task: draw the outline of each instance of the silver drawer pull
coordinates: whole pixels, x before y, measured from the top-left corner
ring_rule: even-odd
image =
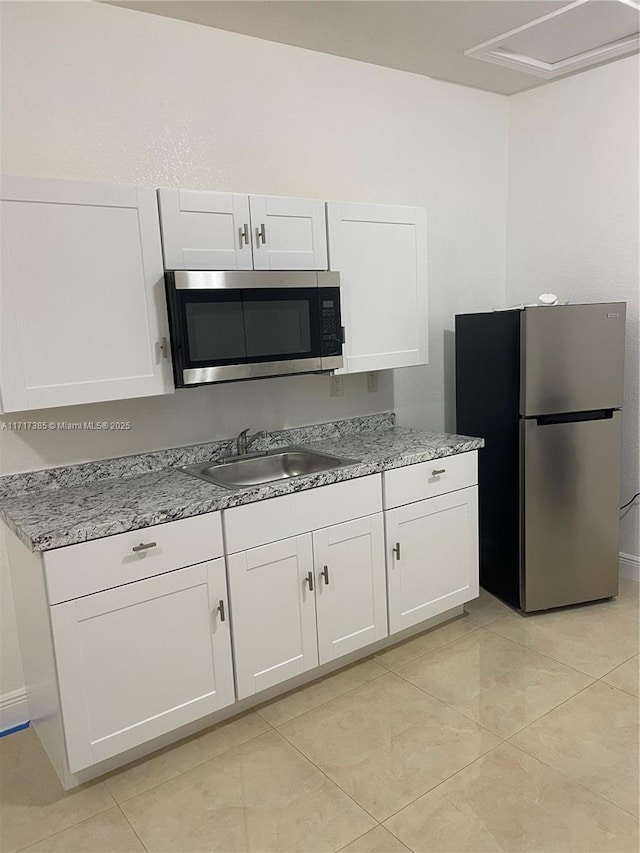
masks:
[[[133,552],[138,552],[157,547],[157,542],[150,542],[148,543],[140,543],[139,545],[131,547]]]
[[[432,476],[437,476],[446,473],[446,469],[436,469],[432,470]]]

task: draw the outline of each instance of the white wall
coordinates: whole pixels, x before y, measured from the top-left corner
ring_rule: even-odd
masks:
[[[506,98],[413,75],[137,12],[91,3],[54,2],[2,3],[2,169],[4,173],[403,204],[426,206],[429,217],[430,366],[382,375],[378,394],[366,394],[363,377],[347,377],[344,399],[329,401],[326,378],[306,377],[184,391],[175,396],[60,410],[60,420],[130,419],[134,426],[128,434],[0,433],[0,471],[5,473],[188,443],[229,435],[248,425],[268,429],[395,408],[402,422],[439,429],[451,426],[453,314],[461,310],[482,310],[503,302],[505,238],[507,109]],[[2,567],[0,695],[22,684],[6,568]]]
[[[506,287],[506,304],[536,301],[540,292],[553,291],[565,302],[627,301],[627,339],[623,431],[622,504],[638,491],[639,393],[639,216],[639,150],[640,62],[637,55],[509,98],[509,152]],[[638,502],[622,516],[620,551],[639,556]]]

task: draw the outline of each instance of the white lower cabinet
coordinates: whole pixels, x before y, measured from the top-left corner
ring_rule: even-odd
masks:
[[[50,612],[69,770],[72,774],[235,702],[224,560],[220,558],[51,606]]]
[[[228,558],[233,638],[238,698],[243,699],[387,636],[383,521],[380,513],[234,554]]]
[[[237,553],[228,557],[230,592],[232,600],[232,628],[238,698],[242,699],[288,679],[318,665],[313,574],[312,539],[311,534],[306,534]]]
[[[478,509],[477,486],[473,486],[385,511],[387,550],[389,625],[392,634],[414,625],[464,603],[478,596]]]
[[[477,461],[475,452],[386,471],[372,475],[56,549],[40,557],[8,534],[10,563],[25,643],[23,653],[32,721],[66,788],[99,774],[97,765],[225,708],[222,718],[233,714],[233,704],[360,651],[363,655],[383,639],[457,607],[478,595]]]
[[[322,665],[388,636],[387,623],[383,519],[381,513],[313,532],[313,548],[316,573],[316,600],[319,661]]]

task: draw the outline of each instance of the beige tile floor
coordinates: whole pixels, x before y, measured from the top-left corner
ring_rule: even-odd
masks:
[[[638,584],[626,581],[617,600],[524,618],[486,593],[468,606],[468,614],[140,761],[97,782],[64,794],[34,733],[29,730],[0,739],[0,851],[58,851],[62,853],[188,853],[192,851],[394,853],[405,851],[488,851],[566,853],[570,851],[638,851]]]

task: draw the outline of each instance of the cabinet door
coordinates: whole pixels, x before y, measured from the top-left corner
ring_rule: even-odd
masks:
[[[313,532],[313,546],[316,577],[316,601],[319,659],[321,665],[361,648],[387,636],[387,617],[383,523],[382,514],[377,514]]]
[[[318,665],[314,589],[311,533],[234,554],[228,557],[230,592],[233,603],[232,620],[233,641],[238,698],[243,699],[299,674]]]
[[[428,362],[426,211],[421,208],[329,202],[327,206],[329,269],[341,273],[342,317],[346,332],[344,372],[362,372],[424,364]]]
[[[254,268],[262,270],[327,270],[327,247],[324,202],[320,201],[295,198],[260,196],[251,195],[250,199],[251,221],[252,227]]]
[[[446,611],[476,597],[478,593],[478,550],[477,487],[470,487],[385,512],[388,575],[389,619],[390,634],[400,631]]]
[[[168,359],[164,358],[160,344],[167,331],[160,237],[155,189],[140,187],[96,184],[61,180],[6,177],[2,182],[2,267],[0,299],[0,383],[3,411],[8,412],[161,394],[173,390]]]
[[[158,189],[165,268],[183,270],[248,270],[253,269],[248,196],[242,194],[174,189]]]
[[[221,558],[50,607],[69,769],[74,773],[233,703],[234,693],[224,562]]]

